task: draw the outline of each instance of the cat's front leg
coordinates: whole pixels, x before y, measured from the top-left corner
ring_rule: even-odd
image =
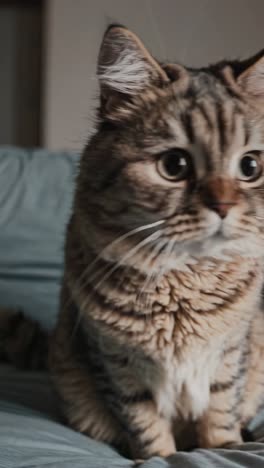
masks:
[[[208,408],[198,422],[197,427],[197,434],[200,447],[206,448],[225,447],[242,443],[241,432],[241,398],[245,380],[245,364],[246,354],[244,354],[241,343],[236,345],[231,345],[225,352],[223,356],[214,381],[210,389],[210,399]]]
[[[264,342],[263,338],[264,334],[264,317],[263,310],[258,310],[258,311],[251,325],[251,329],[249,337],[249,363],[247,371],[247,376],[243,402],[243,408],[242,412],[243,424],[245,427],[256,415],[258,410],[264,406]]]
[[[137,398],[133,400],[133,398],[129,399],[120,406],[120,399],[119,401],[118,418],[121,422],[129,444],[132,457],[135,459],[147,459],[153,456],[157,456],[166,457],[176,452],[176,448],[171,426],[169,422],[160,416],[157,411],[156,406],[152,400],[146,401],[139,401],[140,399],[138,395]]]

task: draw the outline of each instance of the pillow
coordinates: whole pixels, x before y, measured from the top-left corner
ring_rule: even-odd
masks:
[[[11,147],[1,147],[0,152],[0,305],[8,306],[22,309],[28,315],[36,319],[46,328],[50,328],[54,326],[58,308],[59,293],[63,269],[63,252],[65,229],[70,215],[73,195],[74,180],[79,156],[63,152],[59,153],[49,152],[45,150],[34,150],[30,151]]]

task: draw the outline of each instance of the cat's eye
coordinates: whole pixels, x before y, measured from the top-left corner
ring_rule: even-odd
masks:
[[[248,153],[244,154],[240,161],[239,168],[239,179],[246,182],[252,182],[256,180],[261,176],[262,172],[262,166],[259,155],[257,154],[251,153]]]
[[[191,158],[190,154],[186,150],[179,148],[175,149],[171,149],[160,154],[158,159],[157,168],[160,175],[164,178],[173,182],[180,181],[186,179],[189,175],[192,169]]]

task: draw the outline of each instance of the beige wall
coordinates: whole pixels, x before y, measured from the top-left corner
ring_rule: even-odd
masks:
[[[44,145],[51,149],[81,149],[92,127],[97,91],[95,75],[96,58],[102,35],[106,26],[111,22],[121,22],[137,32],[156,57],[178,60],[188,65],[196,66],[225,57],[237,57],[252,54],[264,47],[264,0],[85,0],[47,0],[46,35],[45,41],[46,49],[46,70],[44,96],[44,120],[43,137]]]

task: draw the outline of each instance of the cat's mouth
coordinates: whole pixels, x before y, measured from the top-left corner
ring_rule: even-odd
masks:
[[[232,227],[228,226],[223,222],[221,222],[221,223],[218,227],[215,232],[211,237],[213,239],[217,241],[226,241],[237,240],[241,238],[242,237],[244,237],[242,232],[237,232],[237,229],[235,232],[231,232],[233,231]]]
[[[227,240],[238,238],[238,236],[227,234],[224,228],[223,223],[218,227],[218,228],[216,232],[211,236],[211,240],[212,239],[216,241],[229,241]]]
[[[213,235],[209,237],[205,243],[205,247],[209,242],[211,246],[212,245],[220,245],[224,247],[226,245],[224,244],[229,244],[230,242],[234,243],[232,242],[238,241],[243,238],[243,237],[242,233],[234,233],[228,232],[228,234],[222,225]]]
[[[223,223],[222,223],[215,232],[201,243],[197,249],[199,257],[208,256],[221,259],[226,259],[230,258],[234,255],[239,255],[243,257],[250,257],[255,256],[256,252],[256,243],[253,238],[242,230],[239,232],[236,230],[233,231],[230,226],[229,228]]]
[[[220,241],[229,240],[225,235],[223,231],[224,230],[220,230],[218,231],[209,239],[214,240],[217,242]]]
[[[233,232],[233,234],[230,229],[227,229],[223,222],[219,226],[209,233],[204,239],[195,241],[190,243],[187,248],[190,255],[199,256],[216,255],[218,256],[220,252],[222,253],[226,250],[238,250],[234,247],[238,247],[238,246],[244,238],[242,233]]]
[[[237,227],[233,225],[233,224],[232,220],[218,218],[217,220],[213,220],[213,222],[211,225],[211,229],[208,230],[208,234],[207,239],[212,241],[219,242],[219,241],[224,242],[237,240],[244,236],[242,231],[235,228]]]

